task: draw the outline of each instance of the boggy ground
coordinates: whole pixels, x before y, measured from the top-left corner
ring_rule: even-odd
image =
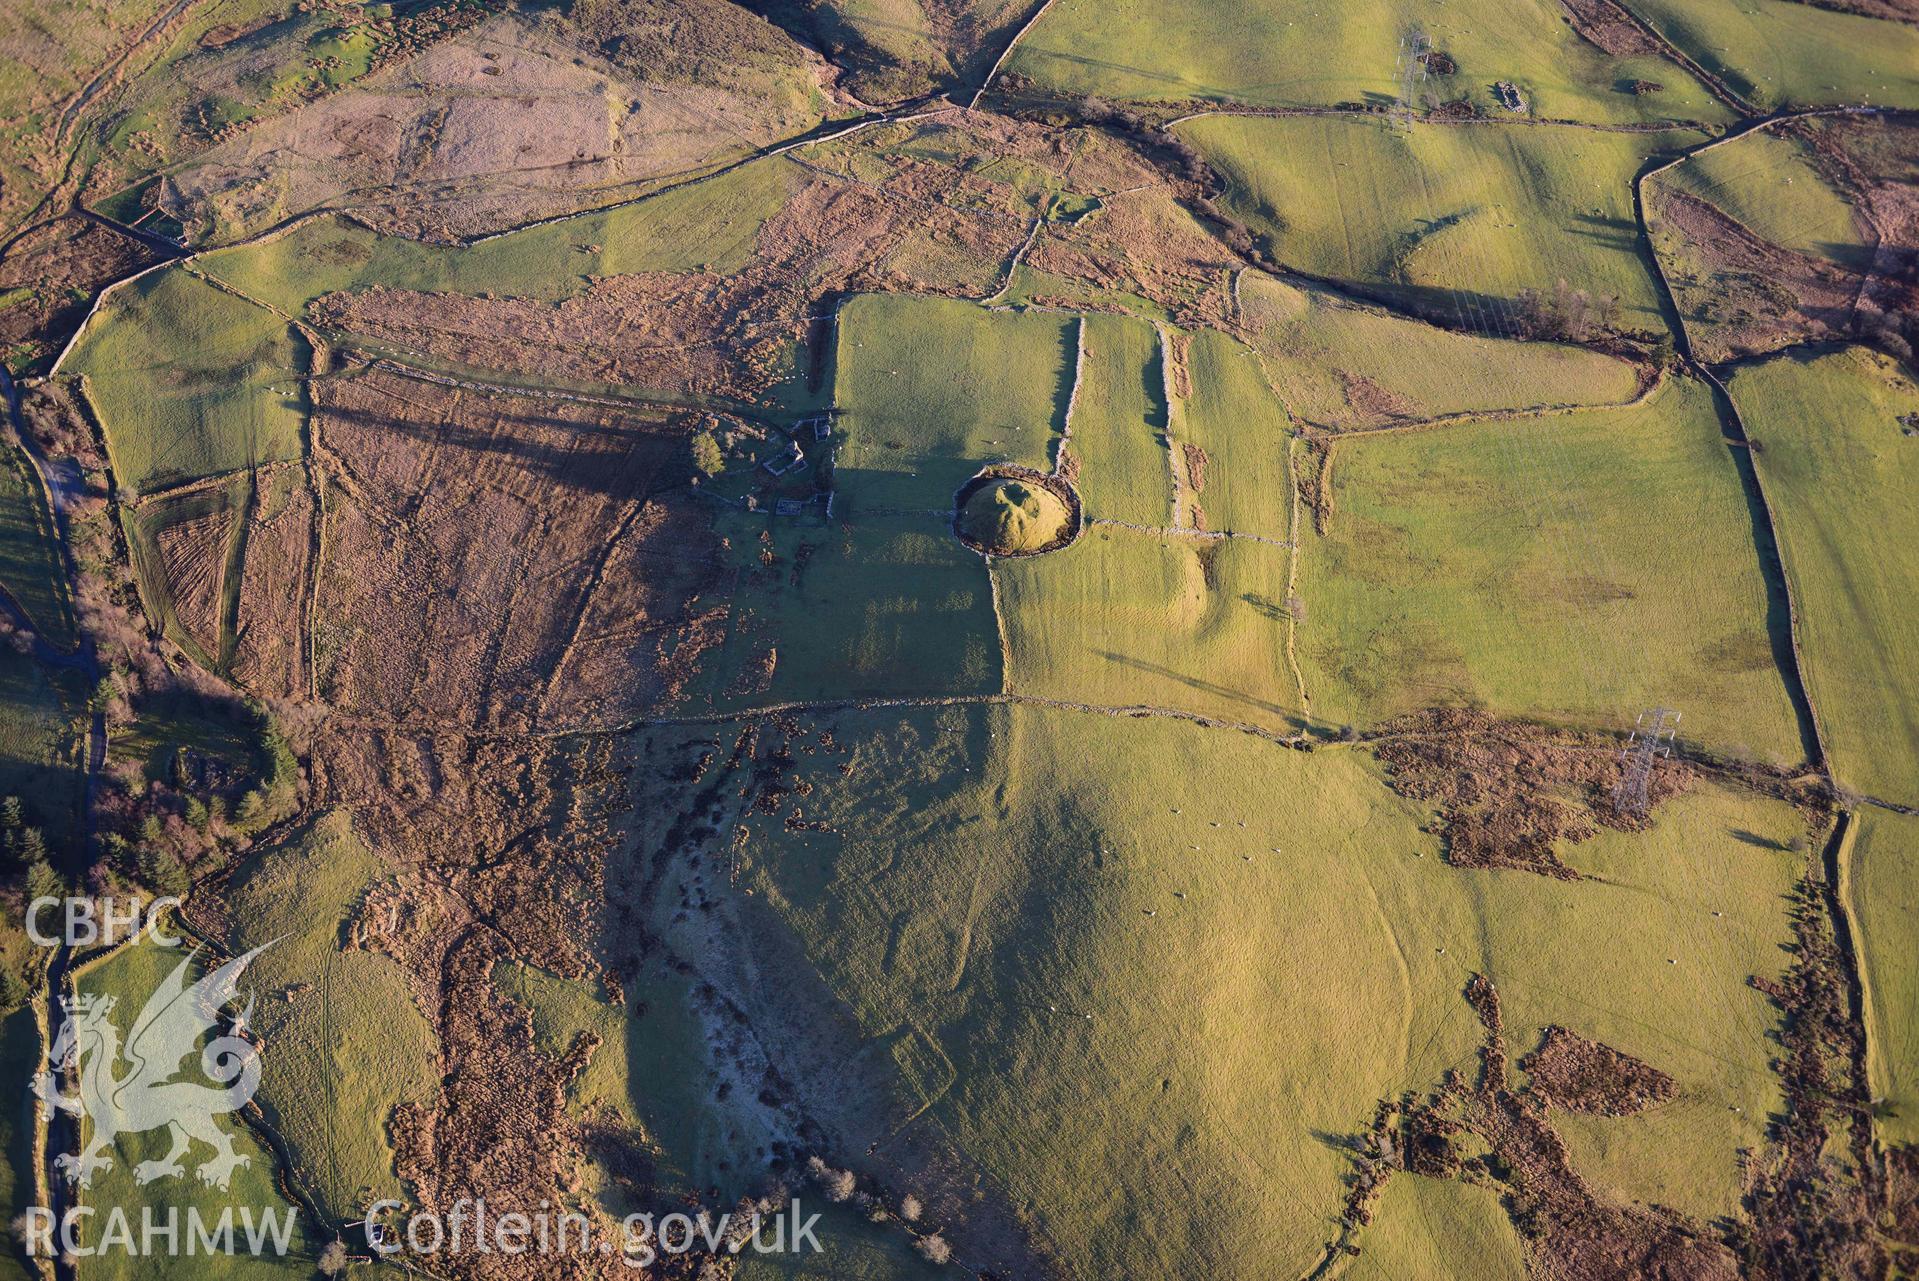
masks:
[[[1714,203],[1654,181],[1648,188],[1650,226],[1697,353],[1708,362],[1725,362],[1812,343],[1857,338],[1905,358],[1919,332],[1919,276],[1919,196],[1915,196],[1919,127],[1904,119],[1836,117],[1796,121],[1774,127],[1778,137],[1805,144],[1813,170],[1797,177],[1830,187],[1850,205],[1863,247],[1852,253],[1847,246],[1786,247],[1769,240]],[[1745,175],[1740,196],[1764,200],[1763,177]]]
[[[1462,1179],[1499,1190],[1529,1252],[1529,1273],[1575,1281],[1633,1277],[1681,1281],[1730,1281],[1741,1274],[1737,1256],[1702,1225],[1660,1207],[1621,1206],[1603,1197],[1575,1168],[1566,1144],[1553,1127],[1550,1114],[1555,1098],[1536,1081],[1515,1083],[1511,1076],[1498,991],[1484,975],[1474,974],[1464,991],[1485,1031],[1476,1081],[1456,1072],[1435,1092],[1405,1104],[1383,1103],[1363,1146],[1346,1217],[1350,1226],[1370,1222],[1369,1202],[1387,1178],[1417,1176]]]
[[[1521,1060],[1518,1066],[1526,1072],[1532,1090],[1550,1103],[1574,1111],[1613,1116],[1629,1115],[1670,1100],[1676,1088],[1671,1077],[1641,1060],[1562,1027],[1550,1027],[1539,1048]]]
[[[153,251],[142,243],[74,213],[45,224],[16,240],[0,257],[0,360],[21,372],[42,370],[84,317],[93,298],[107,284],[133,274],[157,260]]]
[[[1849,332],[1856,298],[1867,281],[1862,274],[1848,266],[1785,249],[1761,239],[1714,206],[1686,192],[1664,192],[1657,201],[1658,231],[1684,245],[1675,255],[1679,265],[1670,272],[1676,296],[1692,321],[1695,348],[1702,358],[1715,363]]]
[[[673,393],[758,399],[785,373],[778,355],[810,329],[812,313],[831,293],[880,283],[875,269],[909,235],[929,234],[952,239],[966,262],[990,262],[1011,253],[1021,233],[1016,223],[969,218],[940,205],[941,192],[902,184],[886,191],[824,177],[808,177],[760,231],[752,262],[738,274],[647,272],[595,279],[580,296],[555,303],[374,288],[320,299],[313,307],[315,323],[473,366],[596,383],[636,385]]]
[[[1562,879],[1578,879],[1579,873],[1560,860],[1558,848],[1592,838],[1602,826],[1628,830],[1643,824],[1644,818],[1618,811],[1611,795],[1623,772],[1616,739],[1497,719],[1468,709],[1434,709],[1389,722],[1372,742],[1373,752],[1386,767],[1389,784],[1401,794],[1436,805],[1449,861],[1464,868],[1516,868]],[[1684,792],[1693,780],[1693,769],[1682,761],[1661,758],[1654,763],[1647,794],[1653,806]]]
[[[780,393],[794,345],[812,333],[834,299],[861,290],[990,299],[1004,295],[1023,263],[1041,268],[1063,288],[1138,291],[1197,323],[1224,322],[1231,306],[1221,278],[1236,262],[1171,200],[1171,191],[1132,147],[1091,130],[1070,132],[949,108],[928,119],[870,130],[854,140],[754,162],[790,188],[753,236],[751,252],[742,266],[589,276],[575,295],[558,299],[431,292],[370,285],[318,298],[307,317],[321,327],[469,366],[574,382],[639,386],[670,394],[765,402]],[[1065,209],[1098,201],[1099,218],[1066,217]],[[960,162],[981,153],[994,158],[987,165]]]
[[[450,242],[617,199],[647,182],[686,174],[807,129],[817,122],[827,67],[772,26],[721,0],[676,6],[648,3],[575,7],[539,15],[505,12],[349,89],[229,138],[165,179],[153,199],[200,241],[230,239],[316,207],[349,207],[366,224],[419,240]]]
[[[683,495],[664,495],[685,433],[655,416],[570,402],[486,395],[373,369],[316,383],[315,445],[326,479],[324,553],[315,588],[315,660],[321,694],[342,708],[370,716],[523,728],[611,722],[672,698],[717,636],[721,609],[703,600],[719,568],[705,511]],[[418,637],[424,644],[395,646],[399,636]]]

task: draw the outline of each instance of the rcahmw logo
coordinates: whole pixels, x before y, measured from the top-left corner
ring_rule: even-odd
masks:
[[[195,955],[184,957],[152,993],[123,1035],[114,997],[80,994],[62,1000],[64,1016],[51,1048],[50,1068],[35,1075],[32,1090],[45,1104],[82,1120],[84,1141],[79,1151],[58,1154],[53,1166],[71,1186],[90,1187],[98,1173],[112,1169],[119,1137],[166,1129],[171,1143],[165,1155],[133,1165],[134,1182],[141,1186],[192,1175],[201,1185],[226,1190],[236,1169],[251,1165],[218,1119],[244,1106],[258,1090],[262,1067],[259,1048],[240,1035],[253,1009],[251,1000],[226,1034],[214,1036],[224,1007],[237,996],[240,975],[269,944],[232,959],[189,985]],[[212,1222],[195,1206],[159,1209],[149,1204],[132,1216],[121,1207],[77,1206],[58,1217],[43,1206],[27,1210],[23,1234],[29,1253],[58,1249],[83,1257],[95,1253],[232,1253],[236,1207],[225,1207]],[[236,1209],[249,1248],[284,1253],[293,1227],[293,1211],[284,1207]],[[79,1241],[81,1225],[92,1218],[103,1225],[97,1245]],[[71,1093],[62,1089],[56,1070],[78,1085]],[[195,1153],[195,1144],[212,1150],[210,1156]],[[185,1159],[200,1155],[190,1171]],[[197,1073],[186,1064],[197,1059]]]

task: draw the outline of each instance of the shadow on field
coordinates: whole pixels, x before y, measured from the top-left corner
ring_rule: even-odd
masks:
[[[1079,362],[1079,347],[1076,326],[1060,326],[1061,368],[1070,374],[1056,381],[1051,432],[1056,437],[1066,437],[1068,430],[1068,421],[1076,379],[1069,373],[1077,369]]]
[[[1709,377],[1714,410],[1741,482],[1754,547],[1758,554],[1767,601],[1765,624],[1774,666],[1781,676],[1794,711],[1805,761],[1818,763],[1824,755],[1794,641],[1791,607],[1782,555],[1773,531],[1771,515],[1762,492],[1743,421],[1721,377]],[[1692,356],[1685,320],[1679,301],[1666,281],[1649,234],[1640,237],[1636,251],[1659,288],[1660,308],[1670,330],[1680,337],[1681,350]]]
[[[583,422],[554,416],[492,415],[479,424],[455,419],[424,423],[356,408],[325,406],[318,410],[323,429],[327,423],[348,424],[367,431],[411,437],[424,445],[498,458],[566,488],[623,498],[640,497],[658,487],[651,484],[677,442],[658,430],[659,424],[628,427]],[[531,439],[514,435],[515,428],[565,433],[565,440]]]
[[[1630,219],[1582,213],[1574,215],[1574,234],[1593,242],[1606,249],[1638,257],[1638,226]]]
[[[1240,598],[1257,612],[1270,621],[1282,623],[1292,620],[1292,613],[1284,603],[1263,595],[1254,593],[1243,593]]]
[[[1853,272],[1864,273],[1872,270],[1877,254],[1874,247],[1853,243],[1817,242],[1817,253]]]
[[[1381,283],[1345,282],[1341,288],[1348,294],[1376,302],[1447,330],[1509,339],[1513,337],[1511,315],[1516,304],[1508,298],[1476,291],[1402,282]]]
[[[1311,1128],[1308,1132],[1314,1141],[1335,1151],[1350,1155],[1363,1156],[1367,1154],[1366,1136],[1355,1134],[1342,1134]]]
[[[1172,680],[1196,690],[1264,711],[1281,718],[1295,729],[1306,729],[1310,723],[1293,709],[1250,696],[1243,691],[1220,684],[1193,677],[1164,666],[1110,651],[1094,651],[1108,661]]]
[[[1712,387],[1715,406],[1728,437],[1726,444],[1740,476],[1753,542],[1758,552],[1767,599],[1766,628],[1774,662],[1793,705],[1806,761],[1819,761],[1822,755],[1816,725],[1794,642],[1791,604],[1781,555],[1741,419],[1722,384],[1715,380]]]

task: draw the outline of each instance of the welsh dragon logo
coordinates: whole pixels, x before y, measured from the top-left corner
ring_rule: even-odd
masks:
[[[215,1118],[243,1107],[258,1089],[262,1067],[258,1048],[238,1034],[252,1012],[252,1001],[236,1018],[230,1031],[202,1045],[203,1037],[218,1026],[221,1009],[236,996],[240,975],[264,947],[229,961],[189,986],[186,980],[194,957],[183,959],[147,1001],[121,1046],[119,1028],[111,1017],[116,999],[83,994],[62,1000],[65,1016],[50,1051],[51,1067],[76,1072],[78,1093],[62,1093],[52,1070],[35,1074],[33,1092],[49,1105],[91,1122],[83,1151],[58,1155],[55,1165],[69,1181],[87,1187],[97,1171],[112,1168],[110,1153],[117,1135],[169,1128],[173,1145],[163,1158],[138,1162],[133,1171],[139,1184],[186,1173],[181,1161],[196,1140],[215,1151],[196,1168],[201,1182],[225,1190],[235,1169],[250,1164]],[[184,1060],[197,1053],[200,1072],[219,1087],[174,1078],[183,1072]]]

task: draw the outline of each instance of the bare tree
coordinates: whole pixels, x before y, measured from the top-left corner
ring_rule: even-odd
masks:
[[[808,1171],[822,1189],[830,1202],[843,1203],[852,1198],[856,1190],[856,1178],[850,1171],[834,1169],[818,1157],[814,1156],[808,1159]]]

